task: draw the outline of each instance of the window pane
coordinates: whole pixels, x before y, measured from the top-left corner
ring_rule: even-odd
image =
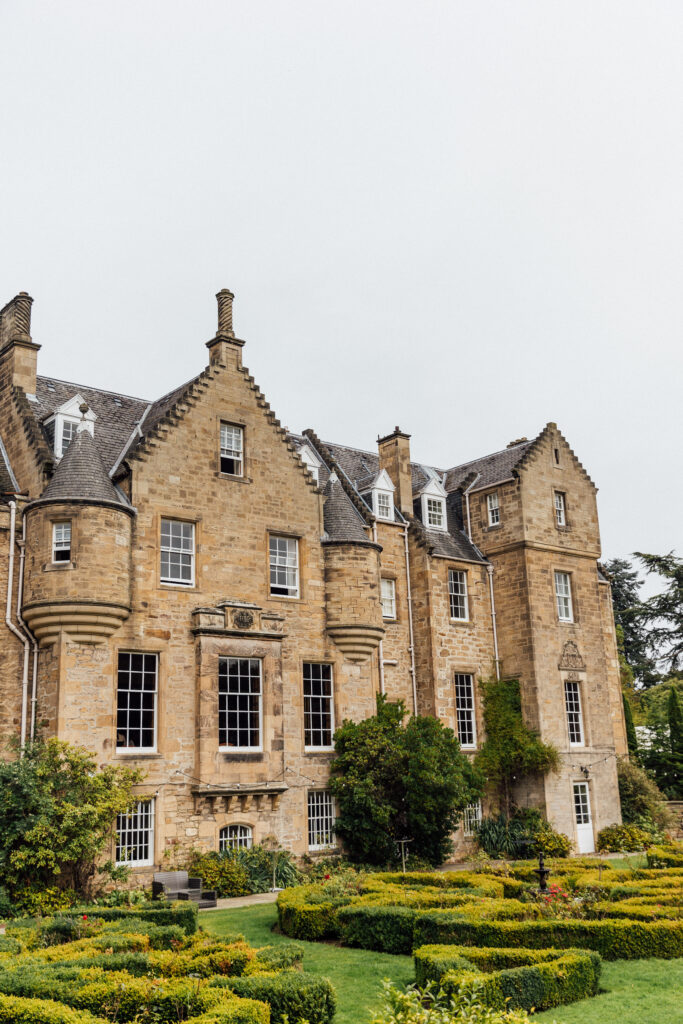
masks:
[[[117,693],[117,734],[116,743],[117,749],[155,749],[156,742],[157,655],[120,652],[118,658]]]
[[[71,522],[68,521],[60,523],[53,523],[53,562],[62,561],[69,561],[71,556]]]
[[[293,596],[298,596],[298,541],[294,538],[281,537],[271,535],[269,543],[270,561],[270,593],[274,595]]]
[[[396,615],[395,581],[388,579],[381,579],[381,594],[382,614],[384,618],[395,619]]]
[[[463,831],[465,837],[471,837],[475,835],[478,827],[481,823],[482,817],[482,810],[481,801],[477,801],[476,803],[468,805],[464,810],[463,817]]]
[[[162,519],[161,524],[161,548],[160,557],[162,582],[171,582],[186,585],[192,585],[194,581],[194,524],[174,520]]]
[[[555,588],[558,616],[561,621],[573,621],[573,617],[570,578],[568,573],[560,572],[555,572]]]
[[[442,499],[427,498],[426,504],[427,508],[427,525],[430,526],[440,528],[444,526],[444,503]]]
[[[314,791],[308,793],[308,841],[309,849],[320,849],[334,845],[334,806],[332,796],[326,791]]]
[[[582,718],[580,698],[579,683],[574,681],[565,681],[565,701],[569,738],[570,744],[579,745],[583,745]]]
[[[450,619],[467,620],[469,616],[468,611],[467,574],[463,571],[449,570],[448,580],[450,609]]]
[[[458,738],[462,747],[472,747],[476,745],[476,731],[473,678],[471,674],[456,673],[455,682],[456,715]]]
[[[261,659],[220,658],[219,663],[219,747],[226,748],[261,749]]]
[[[326,665],[305,663],[303,667],[304,709],[304,742],[306,748],[332,748],[334,725],[333,719],[332,666]]]
[[[391,495],[389,493],[381,491],[376,491],[376,509],[378,518],[393,520],[393,503]]]
[[[499,507],[498,494],[494,493],[487,496],[488,517],[489,525],[497,525],[500,521],[500,511]]]
[[[243,472],[243,432],[242,428],[231,424],[221,423],[220,431],[221,451],[220,457],[222,473],[241,476]]]
[[[230,825],[220,829],[219,840],[219,851],[242,848],[250,848],[252,845],[252,830],[250,826],[238,825]]]
[[[149,865],[153,864],[154,848],[153,838],[154,834],[154,798],[136,803],[129,811],[118,815],[116,829],[117,836],[116,849],[116,864],[139,865]]]
[[[565,502],[564,494],[560,492],[555,492],[554,499],[555,514],[556,518],[556,523],[558,526],[562,526],[566,525]]]

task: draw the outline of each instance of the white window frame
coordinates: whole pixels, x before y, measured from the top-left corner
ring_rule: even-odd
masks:
[[[72,520],[64,520],[52,523],[52,564],[68,564],[71,560],[72,536]],[[57,554],[68,550],[68,558],[56,558]]]
[[[377,518],[386,521],[394,521],[395,517],[394,510],[394,503],[393,494],[389,491],[378,489],[373,489],[372,493],[373,505],[373,512]]]
[[[117,866],[141,867],[154,865],[155,815],[155,798],[151,798],[138,800],[129,810],[118,815],[116,825],[116,844],[115,857]],[[134,860],[130,858],[120,859],[120,854],[123,849],[129,849],[140,844],[135,838],[140,832],[147,833],[147,856]]]
[[[56,457],[61,458],[66,450],[63,446],[64,427],[67,422],[76,429],[82,420],[86,429],[94,436],[94,427],[97,416],[91,408],[86,412],[84,422],[79,408],[84,402],[84,398],[79,394],[77,394],[59,407],[53,414],[44,421],[44,426],[53,428],[52,446]],[[74,430],[70,440],[75,436],[76,430]]]
[[[477,800],[476,802],[468,805],[464,808],[463,815],[463,834],[465,838],[471,838],[477,835],[477,827],[481,824],[482,818],[482,807],[481,800]]]
[[[457,734],[460,745],[463,750],[471,750],[476,749],[477,743],[476,709],[476,703],[474,677],[471,673],[455,673],[454,685],[455,689],[455,703]],[[461,737],[466,733],[471,734],[471,739],[465,743]]]
[[[565,708],[569,743],[570,747],[585,747],[585,733],[583,720],[580,682],[573,680],[564,680],[564,688]],[[572,733],[576,734],[578,730],[579,739],[572,739]]]
[[[259,753],[263,751],[263,734],[264,730],[263,711],[263,661],[259,658],[245,658],[225,656],[219,658],[218,705],[218,748],[220,752],[233,754],[246,753]],[[226,741],[229,733],[228,716],[230,712],[228,706],[228,699],[230,695],[240,697],[251,697],[258,696],[258,744],[232,746],[220,743],[221,719],[224,715],[224,728]],[[230,676],[229,663],[232,661],[249,663],[249,680],[251,680],[251,663],[257,663],[259,667],[259,691],[257,695],[250,691],[243,691],[239,690],[231,695],[229,690]],[[226,690],[221,691],[222,671],[225,663]],[[237,714],[244,713],[251,715],[253,711],[237,708]],[[240,727],[238,718],[237,733],[244,731]],[[251,726],[247,725],[247,732],[251,733]]]
[[[302,680],[304,703],[304,752],[329,751],[334,749],[333,737],[335,730],[334,699],[334,674],[332,665],[314,662],[304,662],[302,669]],[[329,716],[329,728],[330,740],[329,744],[315,745],[306,742],[307,733],[312,736],[313,732],[322,732],[323,730],[313,728],[313,718],[315,713],[311,705],[311,701],[327,702],[327,712],[321,710],[318,714]],[[329,695],[306,693],[307,683],[318,681],[306,678],[306,668],[317,668],[329,670]]]
[[[79,420],[67,417],[60,417],[61,420],[59,436],[59,457],[63,456],[68,448],[70,443],[76,438]],[[65,446],[65,435],[67,432],[67,428],[70,435]]]
[[[195,586],[195,560],[196,532],[194,523],[162,516],[160,524],[160,584],[170,586],[180,586],[188,588]],[[163,572],[163,558],[164,552],[181,554],[190,557],[190,579],[184,579],[177,577],[165,576]],[[173,539],[171,530],[171,536],[168,543],[164,543],[163,535],[165,522],[171,524],[171,526],[179,524],[190,529],[191,548],[174,546],[172,543]],[[183,530],[181,531],[183,543],[185,539]]]
[[[571,574],[563,571],[555,570],[554,574],[556,605],[557,613],[559,621],[564,622],[574,622],[574,617],[571,584]]]
[[[445,499],[434,495],[428,495],[426,494],[422,496],[423,512],[423,524],[427,529],[438,530],[443,532],[447,531],[447,516],[446,503]],[[440,511],[438,513],[435,506],[439,506]],[[430,503],[434,506],[430,510]]]
[[[500,508],[498,492],[494,492],[487,495],[487,501],[488,523],[489,526],[496,526],[500,524]]]
[[[381,579],[380,596],[383,619],[392,620],[396,620],[396,585],[394,579],[382,577]]]
[[[116,723],[116,755],[131,755],[141,753],[157,753],[158,700],[159,654],[147,652],[122,650],[117,654]],[[125,710],[130,712],[130,696],[128,700],[128,708],[123,709],[119,707],[119,694],[144,693],[153,693],[153,741],[151,746],[143,746],[135,747],[124,745],[119,745],[119,725],[118,718],[119,712]],[[147,666],[147,659],[153,659],[154,665],[154,690],[133,690],[131,686],[126,690],[121,687],[121,673],[125,676],[126,670],[121,668],[121,655],[132,657],[137,656],[143,657],[142,666],[139,670],[133,668],[131,662],[127,672],[128,678],[132,681],[132,674],[150,675]],[[127,735],[131,727],[127,725],[125,729]],[[142,725],[138,728],[142,731]]]
[[[469,602],[467,572],[462,570],[448,569],[448,576],[449,608],[449,614],[451,621],[469,621]],[[454,615],[454,609],[456,598],[464,607],[464,615]]]
[[[269,535],[269,554],[270,594],[273,597],[288,599],[297,599],[300,595],[299,572],[299,542],[297,538],[273,533]],[[293,571],[295,582],[294,586],[274,584],[273,573],[283,569],[287,572]],[[284,557],[279,550],[273,550],[274,540],[280,547],[280,542],[286,542],[287,553]],[[273,590],[274,585],[283,590],[287,589],[289,593],[279,593]],[[292,560],[292,550],[294,555]]]
[[[251,826],[242,824],[230,824],[222,827],[219,832],[218,848],[220,853],[230,850],[245,848],[251,848],[253,844],[253,832]]]
[[[334,798],[328,790],[309,790],[307,796],[307,815],[308,849],[312,851],[332,849],[336,846],[334,827],[336,815]],[[316,834],[314,825],[315,821],[324,823]],[[323,838],[323,842],[311,842],[312,836],[316,839]],[[312,808],[315,813],[312,817]]]
[[[244,477],[244,430],[242,426],[225,421],[221,421],[220,426],[220,471],[223,476]],[[239,465],[237,471],[231,472],[224,470],[222,465],[224,457]]]
[[[561,527],[566,526],[566,501],[564,492],[556,491],[554,493],[554,506],[556,526]]]

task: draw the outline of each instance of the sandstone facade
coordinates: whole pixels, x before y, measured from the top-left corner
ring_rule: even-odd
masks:
[[[609,586],[598,570],[600,545],[594,485],[554,424],[492,456],[447,470],[411,463],[408,436],[397,428],[371,454],[322,442],[312,430],[293,436],[281,426],[242,361],[243,342],[232,331],[232,294],[219,292],[219,330],[208,344],[210,363],[192,382],[153,403],[39,376],[30,326],[31,298],[21,293],[0,313],[0,584],[10,596],[7,627],[0,638],[0,708],[3,735],[30,737],[32,721],[43,722],[48,733],[91,748],[101,762],[132,763],[145,770],[138,809],[122,826],[119,853],[145,878],[175,846],[207,848],[271,836],[298,854],[315,853],[328,843],[331,808],[326,793],[334,723],[372,715],[378,691],[405,702],[408,711],[439,716],[474,754],[484,735],[477,681],[496,672],[521,679],[525,719],[562,752],[561,771],[519,787],[519,804],[540,806],[557,827],[586,849],[599,829],[620,819],[615,760],[626,748]],[[571,617],[558,615],[557,575],[570,589]],[[590,828],[575,815],[577,784],[590,807]],[[56,527],[69,523],[69,547],[58,553]],[[579,702],[580,725],[570,723],[566,693]]]

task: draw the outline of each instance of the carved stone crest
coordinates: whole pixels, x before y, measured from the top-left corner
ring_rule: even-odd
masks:
[[[253,613],[245,609],[241,609],[233,612],[233,623],[236,628],[245,630],[250,628],[253,625],[254,619]]]
[[[558,666],[560,670],[564,670],[585,671],[585,665],[578,648],[576,644],[573,640],[568,640],[564,645],[561,657]]]

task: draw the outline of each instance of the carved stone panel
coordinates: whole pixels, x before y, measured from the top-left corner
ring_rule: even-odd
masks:
[[[585,671],[585,665],[576,643],[572,640],[567,640],[564,645],[561,657],[558,666],[560,670],[564,670]]]

